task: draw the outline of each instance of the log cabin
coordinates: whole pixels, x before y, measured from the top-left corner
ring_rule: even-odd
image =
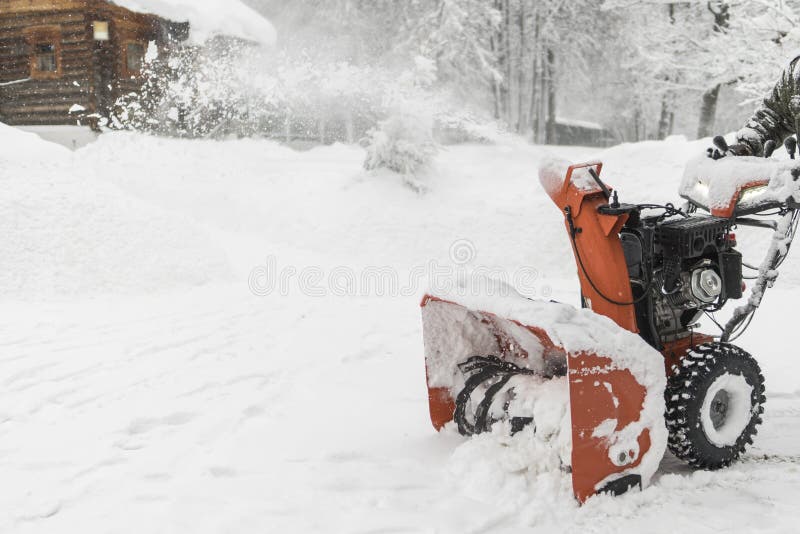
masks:
[[[0,122],[12,125],[75,125],[81,116],[103,117],[119,97],[139,89],[144,58],[150,43],[155,43],[159,53],[167,53],[170,47],[188,38],[189,23],[176,23],[151,14],[137,13],[105,0],[0,0]]]

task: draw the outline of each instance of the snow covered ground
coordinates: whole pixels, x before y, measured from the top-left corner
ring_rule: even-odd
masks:
[[[0,226],[3,246],[0,258],[0,473],[0,532],[299,532],[403,533],[408,532],[795,532],[800,515],[800,371],[792,328],[800,294],[800,254],[793,254],[742,345],[758,357],[765,371],[769,398],[763,431],[742,462],[723,472],[691,472],[667,456],[652,488],[619,498],[597,497],[579,509],[572,499],[567,475],[549,468],[522,442],[434,433],[428,419],[418,306],[426,271],[451,273],[482,266],[510,279],[521,273],[525,294],[577,302],[576,276],[560,216],[538,185],[536,166],[548,150],[574,160],[603,158],[608,182],[620,188],[624,200],[674,201],[685,161],[706,146],[677,139],[617,147],[601,153],[589,149],[532,147],[512,140],[496,146],[451,146],[439,156],[421,195],[390,174],[362,172],[363,150],[339,145],[299,153],[267,141],[206,142],[157,139],[129,134],[110,134],[74,152],[0,124]],[[747,248],[758,249],[760,239],[741,234]]]

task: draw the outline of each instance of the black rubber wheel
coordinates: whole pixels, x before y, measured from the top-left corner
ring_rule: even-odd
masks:
[[[669,378],[666,392],[667,422],[669,433],[669,448],[674,455],[696,468],[713,470],[728,466],[743,453],[747,445],[752,444],[758,426],[762,421],[763,405],[765,401],[763,376],[756,360],[747,352],[732,344],[715,342],[700,345],[690,350]]]

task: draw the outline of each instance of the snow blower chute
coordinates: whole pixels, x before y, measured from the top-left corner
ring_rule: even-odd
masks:
[[[715,469],[731,465],[752,442],[763,413],[764,393],[763,377],[755,359],[732,342],[746,329],[789,250],[797,226],[800,191],[800,167],[795,162],[753,158],[700,159],[688,165],[680,191],[688,205],[624,204],[600,178],[602,163],[569,166],[561,161],[540,168],[540,182],[563,214],[580,281],[582,308],[524,298],[508,287],[487,280],[426,295],[422,302],[423,330],[431,421],[437,430],[452,422],[464,436],[500,430],[515,433],[546,419],[554,402],[568,403],[570,454],[562,460],[571,475],[574,495],[581,502],[598,493],[618,494],[648,485],[667,448],[694,468]],[[751,267],[742,260],[733,230],[741,225],[771,231],[772,242],[760,267]],[[698,320],[722,309],[728,302],[742,298],[745,278],[754,280],[749,298],[713,336],[697,332]],[[743,267],[754,270],[752,277],[743,276]]]

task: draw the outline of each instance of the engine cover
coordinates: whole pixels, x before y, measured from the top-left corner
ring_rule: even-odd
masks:
[[[664,222],[657,227],[656,236],[656,242],[663,247],[665,257],[670,256],[677,256],[681,258],[699,257],[710,247],[721,248],[723,244],[721,240],[730,230],[730,220],[716,217],[688,217]]]

